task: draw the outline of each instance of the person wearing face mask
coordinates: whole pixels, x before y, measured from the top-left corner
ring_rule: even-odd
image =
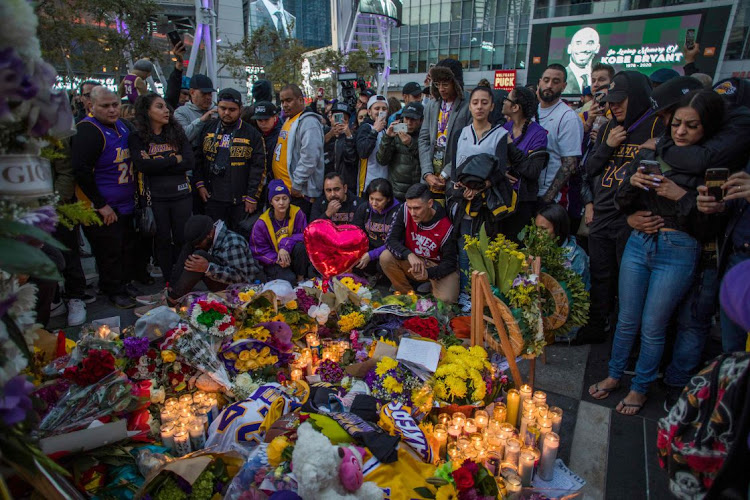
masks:
[[[376,178],[386,178],[388,174],[387,166],[381,165],[376,158],[386,127],[388,111],[387,99],[381,95],[374,95],[367,101],[368,116],[358,129],[355,137],[356,149],[360,160],[355,191],[360,196],[370,181]]]
[[[201,147],[196,155],[195,184],[201,198],[205,204],[205,212],[214,220],[223,220],[231,230],[237,231],[246,214],[254,214],[257,210],[266,175],[266,156],[263,138],[257,130],[240,118],[242,99],[240,93],[233,89],[225,89],[219,92],[218,101],[219,118],[206,123],[201,132]]]
[[[389,181],[381,178],[373,180],[368,186],[365,192],[367,203],[361,203],[356,212],[352,224],[362,229],[368,235],[368,250],[355,266],[354,272],[372,277],[382,273],[378,258],[386,248],[386,239],[392,225],[394,217],[400,205],[399,201],[395,199],[392,187]]]
[[[186,173],[193,168],[193,154],[191,146],[163,98],[153,92],[137,98],[134,124],[137,131],[129,135],[129,145],[135,169],[139,176],[141,190],[139,194],[152,208],[156,225],[156,232],[154,236],[155,253],[165,281],[171,281],[173,267],[184,242],[183,232],[185,224],[192,214],[192,204],[191,187]]]
[[[590,317],[589,322],[579,333],[574,344],[601,343],[607,340],[608,318],[614,310],[621,256],[630,233],[626,214],[617,209],[614,200],[617,189],[625,179],[628,166],[646,141],[660,135],[665,127],[650,106],[651,87],[647,77],[635,71],[624,71],[616,75],[603,101],[609,104],[613,117],[600,131],[592,153],[587,158],[585,169],[593,188],[593,220],[590,225],[589,248],[592,281]]]
[[[635,415],[644,406],[649,385],[656,379],[670,319],[693,282],[694,274],[698,266],[700,246],[695,233],[697,186],[703,181],[700,176],[677,173],[662,159],[649,150],[642,149],[625,169],[625,179],[616,192],[615,204],[626,213],[645,209],[661,217],[662,221],[658,230],[647,232],[635,230],[630,234],[622,259],[619,287],[619,313],[609,366],[609,376],[588,389],[593,398],[602,399],[617,389],[639,330],[641,335],[641,346],[630,392],[621,400],[616,409],[620,414]],[[718,95],[710,91],[695,91],[682,96],[671,120],[669,134],[665,140],[674,142],[676,147],[688,147],[708,139],[718,130],[724,116],[724,104]],[[679,356],[672,363],[697,365],[695,358],[700,359],[701,346],[674,353]],[[651,164],[641,164],[647,158],[658,160]],[[679,359],[682,354],[689,359]]]

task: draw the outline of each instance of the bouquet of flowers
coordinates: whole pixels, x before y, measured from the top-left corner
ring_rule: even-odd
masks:
[[[144,492],[146,497],[156,500],[191,499],[208,500],[215,497],[222,498],[232,479],[242,465],[241,460],[228,455],[210,454],[211,460],[207,465],[202,461],[196,461],[194,457],[180,459],[186,463],[184,467],[191,472],[196,472],[203,466],[202,472],[192,481],[187,480],[178,474],[162,471],[147,484]],[[192,474],[186,474],[186,477],[196,477]]]
[[[227,306],[216,300],[197,300],[191,304],[188,312],[190,324],[199,331],[208,333],[214,336],[223,338],[232,336],[235,331],[235,319],[228,310]]]
[[[370,371],[365,377],[364,381],[370,389],[373,396],[382,404],[395,401],[415,409],[429,409],[432,403],[432,396],[425,383],[420,379],[405,365],[390,357],[383,357],[377,364],[375,369]]]
[[[540,290],[543,286],[539,284],[538,276],[534,274],[521,274],[514,280],[510,289],[507,294],[512,313],[519,323],[524,339],[524,354],[535,356],[541,354],[546,344],[542,319],[542,313],[539,306],[541,297]]]
[[[201,335],[192,332],[189,334],[180,334],[174,341],[174,350],[190,365],[206,374],[213,380],[227,389],[231,388],[231,382],[223,363],[220,362],[211,344]]]
[[[336,385],[340,383],[344,377],[344,371],[338,363],[329,359],[323,359],[315,372],[319,375],[322,381],[328,383]]]
[[[489,362],[487,353],[482,346],[474,346],[468,349],[461,346],[450,346],[445,356],[440,362],[432,380],[432,386],[436,398],[449,404],[466,405],[476,404],[484,400],[488,395],[493,393],[492,366]]]
[[[279,353],[277,349],[264,342],[256,340],[249,339],[237,341],[224,346],[220,351],[219,356],[228,372],[234,375],[245,372],[265,372],[267,367],[271,367],[276,366],[279,361]]]
[[[115,370],[115,358],[109,351],[96,349],[88,350],[87,356],[77,365],[66,367],[63,373],[63,377],[82,387],[90,385],[100,380]]]
[[[525,267],[526,255],[518,249],[517,244],[506,239],[502,234],[498,234],[494,240],[490,241],[483,224],[478,238],[465,235],[465,247],[470,261],[471,269],[486,273],[491,286],[495,287],[503,295],[507,293],[519,272]]]
[[[441,330],[438,322],[436,318],[432,316],[426,318],[418,317],[413,317],[405,320],[402,327],[421,336],[433,340],[437,340]]]
[[[437,487],[437,491],[433,493],[429,487],[420,487],[413,489],[423,498],[451,499],[466,500],[494,500],[498,498],[500,493],[494,477],[481,463],[477,463],[471,460],[465,460],[455,471],[453,462],[447,462],[437,469],[434,477],[428,479],[428,483]]]

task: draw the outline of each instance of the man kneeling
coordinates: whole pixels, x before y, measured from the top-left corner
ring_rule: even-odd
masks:
[[[404,294],[412,291],[410,280],[431,283],[433,296],[449,304],[456,301],[459,293],[459,278],[457,270],[457,245],[454,235],[453,226],[442,205],[433,201],[429,187],[425,184],[415,184],[408,189],[405,196],[406,202],[396,214],[386,241],[386,248],[380,256],[380,265],[396,291]]]

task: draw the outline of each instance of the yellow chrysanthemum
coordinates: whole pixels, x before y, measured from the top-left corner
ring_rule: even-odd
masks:
[[[450,396],[456,398],[464,398],[467,393],[467,388],[465,380],[459,378],[454,376],[446,377],[445,382],[446,387]]]
[[[399,394],[403,392],[403,385],[397,381],[394,377],[388,375],[383,381],[383,387],[389,392],[395,393],[399,393]]]
[[[176,359],[176,355],[173,351],[167,350],[161,352],[162,361],[168,363],[174,362]]]
[[[447,390],[445,385],[443,381],[439,381],[434,384],[433,390],[435,395],[438,399],[442,399],[444,400],[448,398],[448,395]]]
[[[376,369],[376,373],[378,376],[382,376],[389,371],[396,368],[398,365],[397,361],[389,357],[383,357],[378,363]]]
[[[287,437],[282,435],[272,440],[267,449],[267,455],[269,463],[274,468],[279,466],[284,460],[282,455],[287,448],[292,445],[291,441]]]
[[[347,333],[357,328],[364,326],[365,320],[363,314],[355,311],[341,317],[338,322],[338,326],[342,332]]]
[[[290,310],[296,310],[298,307],[297,301],[293,300],[288,302],[285,305],[286,308]]]
[[[435,500],[456,500],[458,497],[455,487],[451,482],[439,488],[436,493]]]

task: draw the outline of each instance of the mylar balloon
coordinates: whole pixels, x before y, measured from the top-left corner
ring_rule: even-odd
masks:
[[[304,233],[304,241],[311,262],[326,280],[348,271],[368,250],[368,239],[364,231],[357,226],[344,224],[337,226],[328,220],[318,219],[309,224]]]

